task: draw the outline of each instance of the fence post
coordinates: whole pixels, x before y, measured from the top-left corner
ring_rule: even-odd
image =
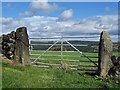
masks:
[[[63,37],[61,37],[61,61],[63,61]]]
[[[24,66],[25,65],[29,65],[30,63],[29,50],[29,42],[28,38],[27,29],[26,27],[20,27],[22,28],[18,28],[16,31],[16,46],[15,55],[15,59],[17,62],[18,63],[22,64]]]
[[[99,54],[98,65],[98,69],[100,76],[105,77],[107,77],[105,76],[109,73],[108,72],[113,65],[111,60],[112,54],[112,49],[113,45],[108,32],[104,31],[103,30],[100,37],[99,48],[99,52],[98,56]]]

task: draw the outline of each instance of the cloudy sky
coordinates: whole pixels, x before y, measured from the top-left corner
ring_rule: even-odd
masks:
[[[2,17],[0,17],[0,22],[3,22],[0,25],[2,28],[2,33],[7,33],[17,29],[16,28],[24,26],[27,27],[29,35],[29,37],[46,37],[65,36],[93,36],[100,35],[101,31],[103,31],[104,30],[109,32],[111,37],[113,41],[117,41],[118,35],[118,3],[116,2],[50,2],[44,1],[46,2],[2,2]]]

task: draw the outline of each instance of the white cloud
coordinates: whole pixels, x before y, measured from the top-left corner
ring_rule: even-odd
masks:
[[[116,15],[107,15],[103,16],[97,16],[85,18],[79,21],[69,21],[55,22],[60,18],[56,17],[51,17],[41,16],[37,16],[25,17],[20,19],[6,18],[0,18],[0,22],[2,22],[2,29],[3,33],[7,33],[11,31],[16,29],[17,28],[22,26],[26,26],[28,30],[30,37],[47,37],[62,36],[60,35],[67,36],[74,36],[87,35],[96,34],[100,35],[101,31],[105,30],[109,32],[112,36],[112,34],[117,35],[118,33],[118,25],[117,21],[118,16]],[[108,25],[112,25],[111,27]],[[108,28],[103,28],[106,27]],[[30,32],[31,31],[33,32]],[[114,37],[115,39],[115,36]]]
[[[36,2],[37,1],[33,1],[31,4],[31,9],[34,10],[40,10],[44,12],[48,12],[56,10],[58,7],[55,3],[53,4],[49,4],[48,1],[45,0],[43,3],[43,1],[39,1],[39,0]]]
[[[52,4],[48,3],[48,1],[46,0],[42,1],[38,0],[31,2],[29,6],[30,10],[28,11],[26,11],[22,13],[19,14],[22,16],[33,16],[40,12],[49,13],[58,9],[58,5],[54,3]]]
[[[117,34],[118,32],[117,33],[118,28],[117,30],[118,24],[118,16],[116,15],[107,15],[103,16],[96,16],[87,18],[82,21],[75,23],[73,29],[77,30],[78,29],[82,31],[84,33],[88,33],[86,32],[91,33],[99,33],[103,30],[109,31],[109,33],[113,34],[111,33]]]
[[[13,19],[9,17],[10,18],[0,18],[0,22],[4,23],[8,23],[12,22]]]
[[[59,17],[58,21],[65,21],[71,18],[73,14],[73,13],[72,9],[67,10],[63,11]]]
[[[21,16],[28,16],[29,17],[34,15],[36,13],[34,13],[30,11],[25,11],[25,12],[18,14]]]

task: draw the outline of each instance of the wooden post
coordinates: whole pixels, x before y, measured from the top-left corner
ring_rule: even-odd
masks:
[[[27,29],[26,27],[20,27],[22,28],[18,28],[16,31],[16,44],[15,57],[15,61],[16,59],[17,63],[21,63],[23,65],[29,65],[30,63],[29,50],[29,42],[28,38]]]
[[[111,67],[113,67],[112,60],[111,62],[112,53],[112,49],[113,45],[108,33],[109,32],[103,31],[101,34],[100,38],[99,47],[99,53],[98,68],[100,76],[105,77],[106,77],[106,76],[108,73]]]

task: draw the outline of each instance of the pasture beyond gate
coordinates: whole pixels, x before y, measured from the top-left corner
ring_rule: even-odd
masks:
[[[98,68],[98,42],[100,41],[87,41],[91,39],[100,38],[97,36],[86,37],[76,36],[70,36],[68,37],[60,37],[42,38],[29,38],[30,45],[29,49],[30,53],[30,58],[32,62],[33,66],[38,67],[48,68],[51,67],[57,67],[68,68],[73,70],[88,71],[96,71]]]

